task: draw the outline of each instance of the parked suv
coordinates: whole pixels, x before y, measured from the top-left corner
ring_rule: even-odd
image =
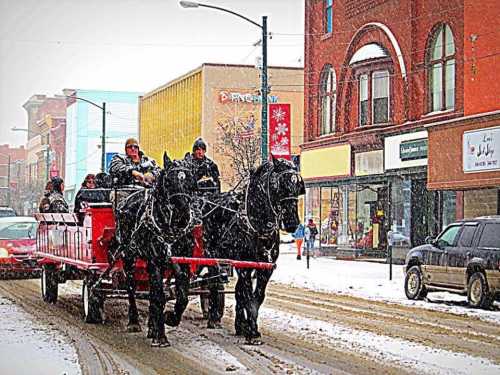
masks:
[[[491,216],[459,221],[446,227],[436,239],[428,238],[427,244],[412,249],[406,257],[405,276],[405,294],[410,299],[423,299],[429,291],[446,291],[466,295],[471,306],[476,307],[489,308],[493,301],[500,296],[500,216]]]

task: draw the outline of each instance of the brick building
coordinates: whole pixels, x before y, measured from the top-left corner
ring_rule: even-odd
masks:
[[[305,141],[302,147],[302,172],[307,185],[306,213],[321,222],[323,244],[382,250],[387,246],[386,233],[391,229],[398,232],[399,245],[408,247],[423,243],[426,236],[436,234],[444,225],[463,215],[464,205],[462,187],[456,182],[463,176],[458,173],[441,184],[434,183],[449,166],[450,149],[456,146],[445,140],[446,134],[433,142],[432,134],[449,125],[463,122],[469,113],[479,113],[498,110],[498,82],[486,101],[474,99],[472,95],[487,95],[488,84],[499,73],[493,73],[495,47],[493,31],[493,19],[498,17],[497,1],[482,1],[493,16],[480,19],[486,10],[476,2],[460,0],[441,1],[421,0],[390,1],[386,0],[306,0],[305,15]],[[461,163],[462,140],[458,140],[460,152],[453,154],[453,163]],[[481,35],[472,43],[474,34]]]
[[[0,145],[0,205],[8,205],[14,207],[18,213],[24,212],[22,210],[20,196],[20,192],[23,188],[25,184],[25,169],[24,167],[27,154],[26,149],[22,146],[18,148],[11,148],[8,144]]]

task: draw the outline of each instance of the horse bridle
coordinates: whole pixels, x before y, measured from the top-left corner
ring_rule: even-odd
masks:
[[[268,201],[276,220],[273,226],[264,232],[264,233],[268,234],[273,232],[279,228],[279,223],[281,222],[282,214],[281,206],[283,201],[293,200],[297,201],[299,197],[293,196],[281,198],[278,202],[276,210],[271,200],[271,193],[270,188],[271,182],[271,178],[274,172],[274,167],[268,172],[268,176],[266,182],[266,188],[259,184],[267,196]],[[288,169],[284,171],[278,173],[275,177],[277,181],[278,191],[280,187],[280,180],[283,175],[290,174],[297,176],[297,182],[301,180],[300,174],[296,171],[292,169]],[[247,206],[248,208],[249,188],[250,184],[249,184],[246,191],[245,198],[245,203],[246,219],[247,223],[251,229],[255,232],[259,232],[251,223],[250,219],[248,217],[248,213]]]

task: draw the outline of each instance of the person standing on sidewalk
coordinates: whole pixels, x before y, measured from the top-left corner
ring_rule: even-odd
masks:
[[[304,224],[300,223],[297,228],[296,231],[291,236],[295,239],[295,243],[297,248],[297,260],[301,260],[301,252],[305,234],[305,229]]]
[[[318,234],[318,231],[316,225],[311,217],[308,221],[308,224],[305,229],[306,250],[308,251],[308,255],[309,253],[310,255],[312,250],[313,252],[315,239]]]

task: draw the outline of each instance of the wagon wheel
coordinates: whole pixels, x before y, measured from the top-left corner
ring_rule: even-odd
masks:
[[[82,292],[82,298],[84,314],[84,321],[87,323],[100,323],[103,321],[104,305],[104,297],[94,290],[92,290],[92,286],[95,282],[95,278],[91,275],[87,275],[83,283]]]
[[[45,264],[47,265],[43,265],[41,273],[41,291],[42,297],[45,302],[54,304],[57,302],[58,292],[58,283],[56,270],[54,265]]]

